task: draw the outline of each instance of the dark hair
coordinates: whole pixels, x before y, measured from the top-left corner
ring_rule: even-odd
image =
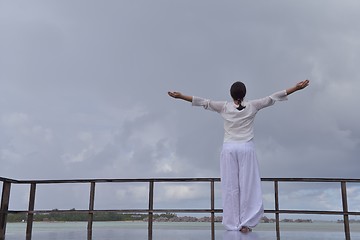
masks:
[[[245,84],[239,81],[233,83],[230,89],[230,94],[233,99],[238,101],[240,105],[240,106],[236,109],[241,110],[246,107],[241,105],[241,103],[243,100],[246,94],[246,88]]]

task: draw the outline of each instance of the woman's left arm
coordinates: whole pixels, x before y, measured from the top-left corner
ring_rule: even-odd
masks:
[[[294,86],[290,88],[286,89],[287,96],[288,95],[289,95],[299,90],[301,90],[308,86],[309,84],[309,80],[306,80],[302,81],[298,83]]]

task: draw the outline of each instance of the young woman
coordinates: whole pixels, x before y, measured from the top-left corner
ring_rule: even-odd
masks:
[[[232,230],[244,232],[248,232],[258,224],[263,214],[263,209],[261,185],[261,180],[253,141],[254,135],[254,119],[258,111],[264,108],[272,105],[277,101],[287,100],[287,96],[299,90],[303,89],[309,85],[309,80],[305,80],[298,83],[294,86],[285,90],[277,92],[264,98],[250,101],[244,101],[246,93],[246,86],[241,82],[234,82],[229,90],[233,101],[229,102],[225,101],[214,101],[198,97],[185,95],[179,92],[168,92],[168,95],[174,98],[191,102],[193,106],[201,106],[209,110],[219,113],[224,118],[224,141],[220,159],[220,168],[222,192],[223,214],[223,224],[227,230]]]

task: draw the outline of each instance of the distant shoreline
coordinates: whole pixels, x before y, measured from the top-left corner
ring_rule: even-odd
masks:
[[[55,208],[51,213],[39,214],[34,215],[33,222],[87,222],[89,217],[88,213],[63,213]],[[97,213],[93,214],[93,222],[109,222],[113,221],[126,222],[148,222],[148,215],[146,214],[129,213],[127,214],[109,212]],[[197,217],[191,216],[178,216],[176,213],[169,213],[158,214],[154,214],[152,217],[153,222],[211,222],[212,220],[210,216]],[[326,220],[298,219],[285,218],[280,220],[281,223],[303,223],[324,222],[328,222],[343,223],[343,219],[337,220]],[[9,214],[6,222],[26,222],[27,216],[26,214]],[[275,223],[276,219],[264,216],[259,223]],[[215,222],[222,222],[222,216],[215,216],[214,219]],[[352,223],[360,223],[360,220],[350,219],[349,222]]]

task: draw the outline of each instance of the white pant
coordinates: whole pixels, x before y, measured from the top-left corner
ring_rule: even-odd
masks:
[[[239,230],[244,226],[254,228],[260,221],[264,211],[263,209],[261,185],[258,162],[256,156],[254,143],[250,141],[245,143],[240,143],[234,142],[228,143],[224,143],[221,155],[220,163],[221,175],[222,196],[223,208],[223,225],[228,230]]]

